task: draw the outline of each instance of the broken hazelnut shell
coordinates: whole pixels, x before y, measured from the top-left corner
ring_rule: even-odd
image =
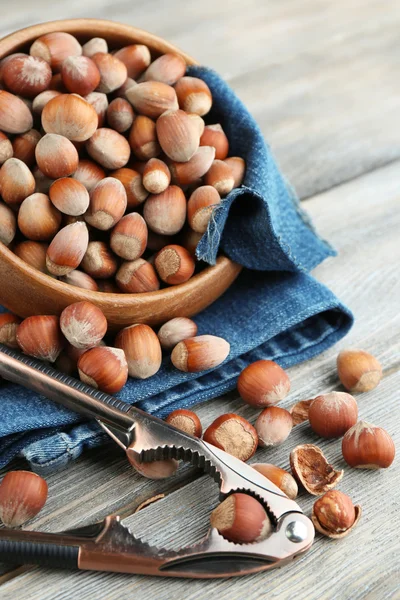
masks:
[[[333,466],[329,464],[321,449],[313,444],[298,445],[290,454],[290,463],[292,472],[294,476],[310,494],[319,496],[336,486],[343,477],[344,471],[335,470]]]

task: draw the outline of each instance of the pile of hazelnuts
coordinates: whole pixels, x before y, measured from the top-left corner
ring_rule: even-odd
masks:
[[[101,292],[143,293],[158,290],[160,286],[181,284],[191,278],[197,266],[195,252],[198,242],[206,231],[213,211],[232,189],[241,185],[245,170],[244,159],[229,156],[229,142],[220,124],[204,121],[212,106],[212,94],[206,83],[199,78],[186,76],[186,63],[179,55],[168,53],[153,59],[147,45],[134,44],[110,52],[106,39],[93,38],[82,46],[74,36],[64,32],[54,32],[37,38],[26,53],[12,54],[0,60],[0,240],[34,268],[74,286]]]

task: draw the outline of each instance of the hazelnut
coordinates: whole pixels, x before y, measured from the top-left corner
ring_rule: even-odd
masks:
[[[194,231],[202,234],[206,232],[210,220],[214,210],[221,202],[220,196],[217,190],[211,186],[207,185],[198,187],[191,195],[187,207],[188,221],[190,226]]]
[[[107,122],[110,127],[120,133],[122,133],[130,129],[134,119],[134,111],[128,101],[122,98],[115,98],[109,105],[107,109]]]
[[[342,450],[343,456],[348,465],[355,468],[373,469],[386,468],[391,465],[395,457],[395,446],[392,437],[382,428],[370,424],[364,421],[360,421],[348,430],[344,436],[342,442]]]
[[[337,366],[339,378],[346,389],[352,392],[367,392],[376,388],[382,378],[382,368],[378,360],[370,354],[364,351],[355,349],[341,351],[337,358]]]
[[[223,537],[234,543],[252,543],[262,541],[272,533],[272,524],[265,510],[259,501],[251,496],[243,493],[234,493],[227,497],[212,513],[210,517],[210,522],[212,527],[218,530]]]
[[[221,449],[241,460],[246,461],[253,456],[257,449],[258,441],[257,433],[254,427],[244,418],[236,414],[230,413],[219,416],[206,430],[203,436],[204,441]]]
[[[58,71],[60,68],[64,60],[70,56],[79,56],[82,52],[82,48],[77,39],[69,33],[61,32],[52,32],[42,36],[35,40],[30,49],[30,55],[42,58],[49,63],[53,70]]]
[[[234,181],[234,188],[240,187],[242,184],[244,178],[246,166],[245,165],[245,161],[240,157],[230,157],[223,160],[231,169],[233,175]]]
[[[2,202],[0,202],[0,242],[7,246],[12,242],[15,236],[16,232],[16,219],[14,211],[8,206]]]
[[[292,472],[295,477],[311,495],[321,495],[327,491],[335,487],[342,478],[344,473],[343,470],[339,471],[335,470],[328,462],[321,449],[314,445],[310,444],[304,444],[296,447],[290,454],[290,463]]]
[[[107,110],[109,105],[107,95],[103,93],[97,92],[92,92],[83,98],[92,106],[95,111],[97,115],[97,124],[98,128],[102,128],[105,123]]]
[[[197,332],[197,325],[191,319],[183,317],[178,317],[172,319],[161,326],[158,332],[158,336],[161,346],[164,350],[171,350],[180,342],[188,338],[196,336]]]
[[[166,53],[153,61],[147,69],[143,77],[144,81],[158,81],[170,85],[174,85],[179,79],[185,75],[186,69],[186,62],[181,56],[170,53]]]
[[[175,90],[180,108],[189,113],[194,113],[202,116],[206,114],[210,111],[212,104],[212,97],[210,89],[203,80],[194,77],[184,76],[175,84]]]
[[[335,490],[330,490],[315,502],[312,511],[312,521],[317,531],[326,536],[334,539],[338,539],[346,536],[357,524],[361,516],[361,507],[353,505],[351,498],[342,492]]]
[[[100,93],[110,93],[120,88],[128,77],[127,69],[124,63],[115,55],[100,52],[93,55],[91,59],[97,67],[100,73],[100,82],[97,88]]]
[[[185,223],[186,215],[186,199],[184,193],[180,187],[173,185],[168,187],[165,191],[159,194],[149,196],[145,203],[143,211],[143,216],[149,228],[156,233],[163,235],[174,235],[180,231]]]
[[[72,178],[60,178],[51,185],[49,192],[49,196],[52,203],[56,208],[64,214],[72,216],[76,216],[83,215],[88,208],[90,199],[89,194],[84,185],[77,180]]]
[[[0,90],[0,129],[2,132],[14,134],[20,134],[32,129],[33,123],[33,118],[30,110],[22,100],[16,96],[4,90]]]
[[[42,125],[46,133],[58,134],[65,137],[71,141],[79,142],[88,140],[96,131],[98,124],[98,119],[96,111],[90,103],[81,97],[75,94],[60,94],[47,102],[44,107],[42,113]]]
[[[130,210],[137,207],[139,205],[149,196],[148,192],[144,187],[142,183],[142,175],[138,172],[130,168],[122,168],[110,173],[111,177],[118,179],[124,186],[127,196],[127,208]]]
[[[78,361],[78,370],[81,381],[106,393],[113,394],[121,390],[127,381],[128,373],[128,367],[124,351],[118,348],[114,348],[105,346],[100,346],[88,350],[82,354]]]
[[[257,418],[255,425],[259,440],[259,445],[263,447],[270,447],[279,445],[285,441],[291,432],[293,424],[291,415],[287,410],[275,406],[271,406],[264,409]]]
[[[148,117],[143,115],[138,115],[135,119],[129,133],[129,143],[133,153],[138,159],[145,161],[151,158],[157,157],[161,152],[161,148],[158,142],[156,130],[156,125],[154,121]]]
[[[39,315],[26,318],[18,327],[16,336],[18,344],[24,353],[36,358],[51,362],[55,361],[65,345],[65,342],[60,329],[58,317],[54,316]]]
[[[106,177],[105,171],[98,165],[93,161],[84,159],[79,161],[76,171],[72,174],[72,178],[83,184],[89,193],[94,187],[97,183]]]
[[[93,291],[98,291],[98,286],[95,280],[89,275],[79,270],[75,270],[60,278],[60,280],[70,285],[84,289],[87,289]]]
[[[26,238],[35,241],[46,241],[52,239],[59,229],[61,222],[61,214],[53,205],[47,195],[39,193],[34,193],[26,198],[21,205],[18,214],[18,225],[20,230]]]
[[[3,72],[3,80],[8,90],[17,95],[29,98],[33,98],[48,88],[52,76],[52,72],[48,63],[44,60],[38,57],[26,55],[15,57],[8,61],[4,67]]]
[[[16,336],[18,328],[21,322],[21,319],[15,315],[11,313],[0,313],[0,343],[5,345],[11,348],[18,349],[19,347]]]
[[[163,151],[171,160],[179,162],[185,162],[190,160],[199,147],[199,141],[198,130],[192,119],[183,110],[165,111],[157,120],[156,125],[156,130],[159,143]]]
[[[149,81],[130,87],[126,92],[126,98],[133,106],[137,112],[148,117],[156,119],[165,112],[171,110],[176,110],[179,108],[176,93],[173,87],[160,82]]]
[[[27,132],[15,137],[12,144],[13,152],[13,156],[18,159],[25,163],[31,169],[35,163],[35,151],[37,144],[41,138],[41,134],[34,129],[32,129]]]
[[[32,107],[32,111],[36,116],[41,116],[43,110],[46,104],[52,99],[61,94],[61,92],[54,90],[46,90],[38,94],[33,100]]]
[[[111,233],[110,238],[110,245],[113,251],[119,256],[127,261],[131,261],[140,257],[146,249],[147,241],[147,227],[146,223],[141,215],[137,213],[130,213],[125,216],[116,224]]]
[[[48,489],[46,481],[35,473],[21,470],[6,473],[0,484],[0,517],[6,527],[19,527],[29,520],[35,517],[44,506],[47,499]]]
[[[0,193],[2,198],[7,204],[14,205],[21,204],[23,200],[32,194],[35,190],[35,180],[27,165],[17,158],[9,158],[2,166],[0,170]]]
[[[0,133],[0,167],[7,160],[12,157],[13,157],[13,146],[11,142],[5,133],[1,132]]]
[[[285,493],[288,498],[295,499],[298,493],[298,487],[296,482],[292,475],[285,470],[268,463],[255,463],[250,466],[263,475]]]
[[[106,318],[100,309],[89,301],[82,301],[70,305],[63,310],[60,317],[60,326],[63,333],[70,344],[75,347],[81,349],[89,349],[98,345],[105,335],[107,330],[107,322]]]
[[[310,404],[308,416],[311,428],[319,435],[326,438],[335,438],[340,437],[357,422],[358,414],[358,408],[356,400],[349,394],[342,392],[330,392],[330,393],[318,396]]]
[[[284,370],[274,361],[266,360],[259,360],[247,366],[241,373],[238,379],[237,386],[240,395],[245,402],[255,407],[262,407],[276,404],[286,397],[290,390],[290,381],[288,376]]]
[[[162,356],[160,343],[155,333],[148,325],[142,324],[136,324],[125,328],[118,333],[115,342],[116,347],[121,348],[125,353],[128,365],[129,376],[140,379],[146,379],[157,373],[160,368]]]
[[[151,57],[150,52],[147,46],[139,44],[135,44],[133,45],[129,45],[117,51],[114,56],[116,56],[119,60],[123,62],[127,69],[128,78],[136,79],[149,65],[151,61]]]
[[[178,369],[185,372],[198,372],[212,369],[221,364],[228,357],[230,350],[230,344],[222,338],[211,335],[203,335],[186,339],[178,343],[173,350],[171,356],[171,360],[174,366]]]
[[[116,281],[119,289],[126,293],[145,293],[155,291],[159,289],[160,285],[157,275],[152,264],[144,259],[140,258],[133,261],[124,262],[119,269],[116,275]]]
[[[107,243],[100,241],[90,241],[81,263],[81,267],[87,274],[96,279],[107,279],[111,277],[116,273],[118,266],[117,260],[113,253],[111,252]]]
[[[49,245],[46,258],[46,266],[49,272],[57,276],[62,276],[67,274],[78,267],[82,260],[86,252],[88,245],[88,231],[85,223],[79,221],[64,227],[58,232]]]
[[[143,173],[143,185],[146,190],[152,194],[158,194],[164,192],[169,186],[171,179],[171,174],[166,164],[162,161],[156,158],[151,158],[145,165]]]
[[[43,243],[28,240],[18,243],[14,248],[14,253],[22,260],[43,273],[47,273],[46,262],[46,256],[48,245]]]
[[[289,409],[289,411],[291,414],[293,422],[293,426],[300,424],[308,420],[310,406],[314,399],[310,399],[304,400],[298,402]]]
[[[205,184],[213,186],[218,192],[221,196],[226,196],[233,189],[234,185],[234,179],[232,171],[228,165],[224,161],[220,160],[214,160],[204,178]]]
[[[127,205],[127,196],[123,184],[118,180],[112,177],[106,177],[99,182],[92,190],[90,194],[90,203],[89,208],[85,215],[85,219],[88,224],[103,231],[109,230],[121,219],[125,212]]]
[[[211,166],[215,156],[215,148],[208,146],[200,146],[190,160],[184,163],[175,162],[171,162],[169,166],[171,173],[173,182],[179,185],[183,186],[192,184],[205,175]]]
[[[175,245],[169,245],[159,251],[155,258],[155,267],[161,280],[171,285],[176,285],[186,282],[193,275],[195,268],[195,263],[192,257],[186,249],[181,246]]]
[[[229,148],[229,143],[227,138],[220,124],[206,125],[200,139],[200,146],[211,146],[215,148],[216,152],[215,159],[220,160],[224,160],[228,156]]]
[[[79,158],[78,153],[71,141],[61,135],[49,133],[40,139],[35,149],[35,155],[37,164],[41,172],[46,176],[52,179],[67,177],[75,171],[79,162]]]
[[[177,409],[168,415],[166,419],[167,423],[188,434],[196,437],[200,438],[202,434],[202,426],[199,417],[192,411],[185,409]]]
[[[106,128],[99,128],[87,142],[86,147],[88,154],[103,167],[107,169],[118,169],[126,165],[130,157],[130,147],[128,141],[120,134],[116,131]]]
[[[82,53],[83,55],[91,58],[93,55],[99,52],[104,53],[108,53],[108,45],[106,40],[102,38],[96,37],[91,39],[82,46]]]
[[[85,56],[70,56],[64,60],[61,66],[61,74],[62,80],[66,88],[69,92],[78,94],[81,96],[85,96],[94,91],[98,86],[100,82],[100,72],[94,61]]]

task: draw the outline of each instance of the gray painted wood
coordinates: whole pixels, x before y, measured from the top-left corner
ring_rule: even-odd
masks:
[[[398,445],[400,435],[398,394],[400,357],[399,277],[400,161],[379,169],[400,156],[400,144],[397,127],[400,103],[398,27],[400,19],[400,4],[395,0],[382,4],[379,0],[326,3],[316,0],[248,1],[230,0],[177,3],[153,1],[72,0],[62,5],[44,0],[15,0],[0,22],[0,35],[35,22],[66,17],[102,17],[123,21],[166,37],[225,76],[258,120],[283,169],[302,197],[310,197],[306,205],[321,233],[339,249],[339,257],[325,261],[314,273],[353,309],[358,321],[349,336],[334,348],[308,363],[289,369],[293,392],[283,406],[336,387],[335,357],[339,349],[355,344],[374,353],[384,364],[385,378],[377,390],[359,397],[360,416],[389,430]],[[400,576],[396,558],[394,524],[398,519],[399,460],[388,471],[376,473],[347,470],[340,486],[365,510],[358,528],[345,540],[332,541],[318,537],[311,551],[298,562],[282,570],[229,581],[174,581],[98,573],[67,573],[27,567],[15,570],[5,567],[0,594],[5,600],[21,597],[36,600],[94,597],[98,599],[161,598],[199,599],[215,595],[226,598],[364,599],[400,598]],[[136,476],[117,447],[111,446],[87,454],[68,469],[49,477],[49,502],[29,528],[53,531],[99,520],[111,512],[130,516],[141,501],[161,491],[170,495],[127,520],[134,530],[153,542],[173,547],[199,539],[207,529],[209,512],[217,502],[216,486],[187,469],[171,481],[152,482]],[[236,412],[254,421],[256,414],[233,393],[197,407],[205,427],[222,412]],[[258,451],[256,458],[287,467],[290,449],[299,443],[320,441],[304,424],[295,429],[284,445],[271,451]],[[343,468],[339,440],[321,444],[334,465]],[[298,502],[308,514],[313,499],[302,492]]]

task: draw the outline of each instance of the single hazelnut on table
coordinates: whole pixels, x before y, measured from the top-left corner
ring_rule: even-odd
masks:
[[[0,170],[0,195],[6,204],[15,205],[21,204],[23,200],[32,194],[35,190],[36,183],[33,175],[25,163],[18,159],[14,158],[9,158],[2,166]]]
[[[257,433],[254,427],[244,418],[234,413],[230,413],[219,416],[206,430],[203,436],[204,441],[221,449],[241,460],[246,461],[253,456],[257,449],[258,441]]]
[[[0,242],[7,246],[12,242],[15,236],[17,223],[16,217],[14,211],[8,206],[2,202],[0,202]]]
[[[394,460],[395,456],[395,446],[392,438],[383,428],[375,426],[364,421],[360,421],[345,433],[342,442],[342,450],[343,456],[348,465],[355,468],[374,469],[386,468],[390,466]]]
[[[245,173],[246,167],[244,159],[240,157],[229,157],[224,159],[224,161],[230,168],[232,172],[234,180],[234,188],[240,187],[242,185]]]
[[[141,83],[128,89],[126,93],[126,98],[132,105],[137,112],[148,117],[156,119],[165,112],[171,110],[176,110],[179,108],[176,93],[173,87],[160,82],[150,81]]]
[[[69,92],[78,94],[81,96],[85,96],[94,91],[98,86],[100,82],[100,72],[94,61],[87,57],[83,56],[70,56],[64,60],[61,66],[61,75],[63,83]]]
[[[18,328],[21,322],[21,319],[15,315],[11,313],[0,313],[0,343],[14,349],[18,349],[19,345],[16,336]]]
[[[163,235],[174,235],[180,231],[185,223],[187,206],[186,199],[184,193],[180,187],[173,185],[168,187],[165,191],[155,195],[150,195],[145,202],[143,212],[143,216],[149,228],[156,233]]]
[[[292,475],[285,470],[269,463],[255,463],[250,466],[267,478],[286,494],[287,497],[291,499],[296,499],[298,492],[298,487],[296,482]]]
[[[126,382],[128,377],[128,367],[124,351],[118,348],[104,346],[100,346],[88,350],[82,354],[78,361],[78,370],[81,381],[95,388],[107,393],[112,394],[116,393],[122,389]]]
[[[108,279],[114,275],[118,268],[118,263],[117,259],[110,249],[107,243],[100,241],[91,241],[88,245],[80,266],[87,274],[96,279]]]
[[[35,473],[21,470],[7,472],[0,484],[0,517],[6,527],[19,527],[37,515],[46,503],[48,491],[48,487],[46,481]]]
[[[107,109],[107,122],[110,127],[120,133],[127,131],[131,126],[135,117],[132,107],[128,101],[122,98],[114,98],[109,105]]]
[[[48,88],[52,76],[52,72],[48,63],[41,58],[27,55],[15,57],[9,60],[4,67],[3,72],[3,81],[8,90],[13,93],[28,98],[33,98]]]
[[[189,113],[194,113],[203,116],[210,111],[212,104],[212,97],[211,92],[207,84],[202,80],[198,78],[187,76],[183,76],[175,85],[175,90],[178,100],[180,108]]]
[[[92,92],[83,98],[87,102],[92,106],[96,113],[97,117],[97,127],[102,128],[105,123],[107,111],[109,104],[107,95],[103,93],[99,92]]]
[[[160,283],[153,265],[149,262],[141,258],[131,261],[123,262],[116,274],[116,282],[120,291],[127,293],[145,293],[159,290]]]
[[[241,493],[234,493],[227,497],[211,514],[210,519],[211,526],[219,531],[222,536],[232,542],[237,543],[253,543],[262,541],[272,533],[272,524],[265,510],[259,501],[247,494]]]
[[[190,160],[184,163],[181,163],[173,161],[169,164],[173,183],[183,186],[190,185],[196,182],[206,174],[212,165],[215,155],[215,148],[208,146],[200,146]]]
[[[199,417],[192,411],[185,409],[178,409],[167,415],[169,416],[165,419],[167,423],[186,433],[193,436],[200,438],[202,434],[202,426]]]
[[[222,338],[211,335],[202,335],[183,340],[176,345],[171,354],[171,360],[174,366],[179,370],[186,372],[198,372],[214,368],[222,363],[228,357],[230,350],[230,344]]]
[[[100,52],[93,55],[90,60],[94,62],[100,73],[100,81],[97,87],[99,92],[108,94],[116,90],[123,85],[128,76],[127,69],[125,65],[115,54],[103,53]]]
[[[171,174],[166,164],[162,161],[156,158],[151,158],[146,164],[144,168],[142,181],[145,189],[152,194],[159,194],[167,189],[171,180]]]
[[[303,400],[298,402],[289,409],[289,411],[291,414],[293,422],[293,426],[300,424],[308,420],[309,410],[310,406],[314,399],[309,399],[307,400]]]
[[[156,373],[160,369],[162,357],[161,347],[158,339],[152,328],[144,324],[136,324],[122,329],[117,335],[115,342],[115,346],[122,349],[125,353],[126,358],[128,365],[129,376],[140,379],[147,379]]]
[[[89,349],[98,345],[105,335],[107,330],[107,322],[106,318],[100,309],[89,301],[82,301],[67,306],[62,312],[60,316],[60,326],[63,334],[70,344],[75,347],[81,349]]]
[[[335,487],[343,477],[344,472],[336,470],[328,462],[321,449],[314,445],[310,444],[297,445],[290,455],[290,463],[292,472],[295,477],[311,495],[321,495],[327,491]]]
[[[128,77],[134,79],[136,79],[149,65],[151,61],[151,55],[147,46],[139,44],[133,44],[120,49],[113,55],[123,62],[127,69]]]
[[[82,46],[82,54],[90,58],[95,54],[99,52],[108,53],[108,46],[107,41],[103,38],[96,37],[91,39]]]
[[[340,352],[337,358],[337,368],[340,381],[346,389],[352,392],[367,392],[376,388],[382,378],[382,367],[378,360],[370,354],[364,351],[357,349],[351,349]]]
[[[311,428],[319,435],[326,438],[335,438],[340,437],[357,422],[358,414],[358,406],[354,397],[349,394],[342,392],[330,392],[330,393],[318,396],[310,404],[308,416]]]
[[[58,317],[51,315],[40,315],[29,317],[23,320],[17,330],[16,338],[19,346],[24,353],[33,357],[50,362],[54,362],[65,346],[65,341],[61,332]]]
[[[105,171],[98,165],[93,161],[87,159],[83,159],[79,161],[78,166],[76,170],[72,175],[72,179],[76,180],[84,185],[89,193],[94,188],[97,183],[106,177]]]
[[[133,153],[139,160],[145,161],[158,156],[161,152],[161,148],[158,141],[156,130],[156,123],[149,117],[142,115],[138,115],[135,119],[129,133],[129,143]]]
[[[166,53],[153,61],[145,72],[143,77],[144,81],[158,81],[170,85],[174,85],[179,79],[185,75],[186,69],[186,62],[181,56],[171,53]]]
[[[110,173],[110,176],[120,181],[124,186],[127,196],[127,208],[130,210],[140,205],[150,195],[143,185],[142,180],[142,175],[134,169],[128,168],[122,168]]]
[[[116,224],[111,233],[110,238],[110,245],[112,250],[119,256],[124,259],[129,261],[134,260],[140,257],[146,249],[148,232],[146,223],[143,218],[139,213],[131,213],[126,215]]]
[[[158,140],[161,147],[164,152],[171,160],[179,162],[185,162],[190,160],[199,147],[199,141],[198,130],[196,125],[186,112],[178,109],[164,112],[156,121],[156,128]]]
[[[196,336],[198,327],[194,321],[185,317],[178,317],[170,320],[161,326],[157,334],[162,348],[165,350],[171,350],[180,342],[188,338]]]
[[[106,177],[96,184],[90,193],[90,202],[89,207],[85,215],[85,219],[88,224],[103,231],[111,229],[124,215],[127,205],[127,198],[124,186],[120,181],[112,177]]]
[[[48,246],[47,244],[28,240],[18,243],[14,248],[14,252],[18,257],[31,266],[35,268],[44,273],[47,273],[46,262],[46,257]]]
[[[33,123],[33,118],[31,112],[22,99],[4,90],[0,90],[0,130],[3,132],[13,134],[20,134],[32,129]]]
[[[201,233],[205,233],[214,210],[221,202],[221,198],[218,192],[214,187],[208,185],[197,187],[197,189],[190,196],[187,206],[187,216],[190,227],[196,232]]]
[[[212,164],[204,177],[204,181],[206,185],[213,186],[218,192],[222,196],[226,196],[234,187],[234,179],[232,171],[230,167],[224,161],[220,160],[214,160]]]
[[[247,366],[241,373],[238,379],[237,385],[239,393],[243,400],[248,404],[255,407],[262,407],[276,404],[285,398],[290,390],[290,381],[288,376],[284,370],[276,363],[270,360],[259,360]]]
[[[259,445],[263,447],[271,447],[279,445],[285,441],[291,432],[293,425],[292,418],[289,412],[281,407],[271,406],[264,409],[257,418],[255,425],[259,440]]]
[[[14,152],[12,143],[5,133],[1,132],[0,133],[0,166],[4,164],[5,161],[12,157],[13,157],[13,152]]]
[[[55,236],[51,242],[47,250],[46,263],[46,267],[51,274],[58,276],[62,276],[67,274],[79,266],[86,252],[88,245],[88,232],[85,222],[78,221],[62,228]]]
[[[215,148],[216,152],[215,159],[221,160],[225,159],[228,155],[229,149],[229,141],[220,124],[206,125],[200,139],[200,146],[211,146]]]
[[[62,216],[55,206],[51,203],[49,198],[46,194],[34,193],[26,198],[21,205],[18,214],[18,225],[20,230],[26,238],[35,241],[44,241],[51,240],[60,228]]]
[[[99,128],[86,143],[86,148],[89,155],[103,167],[107,169],[118,169],[126,165],[130,157],[130,147],[128,142],[125,137],[112,129],[106,128]]]
[[[30,49],[30,55],[39,57],[48,62],[53,70],[55,71],[59,70],[64,60],[70,56],[78,56],[82,54],[82,48],[77,39],[69,33],[63,32],[53,32],[43,35],[34,41]]]
[[[35,152],[36,146],[38,142],[41,138],[41,134],[35,129],[32,129],[28,131],[15,137],[12,144],[13,152],[13,156],[18,159],[25,163],[31,169],[35,163]]]
[[[35,149],[35,154],[37,165],[44,175],[52,179],[57,179],[63,177],[67,177],[75,171],[79,162],[79,155],[73,143],[61,135],[50,133],[40,139]]]
[[[42,111],[41,119],[43,128],[46,132],[60,135],[65,137],[71,141],[79,142],[88,140],[96,131],[98,124],[98,119],[96,111],[91,104],[81,97],[75,94],[60,94],[47,102]]]
[[[316,530],[327,537],[335,539],[339,539],[346,536],[357,524],[361,516],[362,511],[359,505],[354,506],[350,497],[342,492],[335,490],[330,490],[315,502],[312,511],[311,518]]]
[[[90,199],[89,194],[85,186],[77,180],[69,177],[67,178],[60,178],[51,185],[49,192],[49,196],[52,203],[59,211],[66,215],[75,216],[83,215],[88,208]]]
[[[159,251],[155,258],[155,267],[160,278],[163,281],[171,285],[176,285],[186,282],[193,275],[195,268],[195,264],[194,260],[187,250],[181,246],[177,245],[169,245]]]

